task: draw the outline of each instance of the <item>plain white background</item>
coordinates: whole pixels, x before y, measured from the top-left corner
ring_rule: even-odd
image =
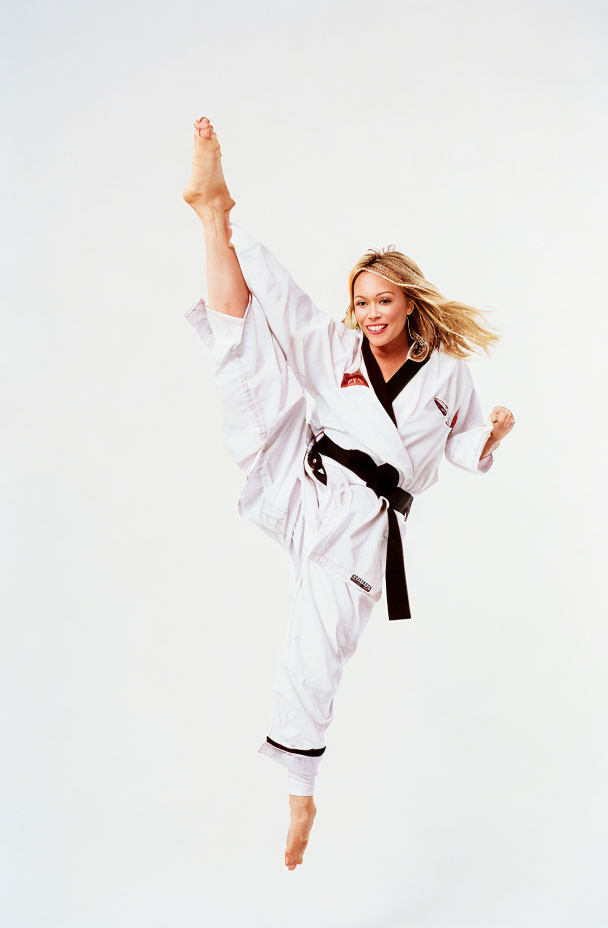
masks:
[[[2,421],[2,923],[13,928],[138,928],[211,926],[355,928],[601,927],[608,919],[605,873],[607,822],[605,531],[605,290],[606,10],[600,2],[326,3],[72,3],[5,5],[1,62],[4,91]],[[243,477],[224,449],[211,360],[182,313],[205,292],[202,228],[180,196],[189,172],[194,117],[210,115],[222,144],[224,170],[237,205],[231,217],[270,247],[321,308],[339,320],[345,312],[349,269],[366,249],[391,244],[411,255],[443,293],[486,309],[503,338],[490,357],[471,361],[484,412],[500,403],[518,420],[488,475],[478,477],[442,463],[440,482],[414,502],[406,554],[414,619],[390,624],[382,601],[343,677],[316,794],[318,813],[303,866],[289,873],[282,862],[289,816],[285,770],[256,752],[271,720],[272,679],[291,604],[293,581],[287,555],[235,510]]]

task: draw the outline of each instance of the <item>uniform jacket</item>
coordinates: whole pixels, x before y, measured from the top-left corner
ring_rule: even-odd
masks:
[[[435,484],[443,454],[454,465],[475,474],[486,474],[493,465],[493,453],[479,460],[493,423],[483,414],[468,363],[437,348],[423,365],[409,358],[385,385],[361,331],[349,329],[318,309],[271,252],[244,228],[232,223],[232,242],[251,296],[242,321],[210,310],[201,299],[185,313],[215,358],[218,378],[234,376],[234,356],[240,357],[243,389],[255,384],[265,357],[274,364],[285,361],[290,376],[264,404],[250,402],[250,415],[277,421],[282,403],[285,434],[297,432],[296,454],[288,453],[282,463],[277,431],[257,454],[246,454],[237,421],[225,428],[226,441],[248,477],[239,501],[239,513],[258,524],[293,553],[295,570],[301,556],[309,556],[345,578],[367,571],[372,596],[379,599],[382,582],[382,546],[386,544],[386,520],[379,518],[388,504],[379,499],[352,474],[330,460],[328,468],[333,477],[330,493],[318,486],[306,463],[306,447],[324,430],[339,446],[364,450],[379,464],[387,461],[399,471],[399,486],[416,496]],[[303,390],[314,400],[306,430],[302,430]],[[303,537],[300,506],[310,513],[315,532]],[[400,515],[400,531],[405,534],[405,519]]]

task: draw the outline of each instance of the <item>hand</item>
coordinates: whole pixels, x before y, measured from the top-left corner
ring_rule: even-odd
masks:
[[[503,438],[512,430],[515,420],[510,410],[502,406],[495,406],[492,410],[489,417],[493,425],[490,438],[497,441]]]

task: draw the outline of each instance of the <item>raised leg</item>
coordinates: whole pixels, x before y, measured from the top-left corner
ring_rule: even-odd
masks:
[[[207,117],[202,117],[194,123],[194,149],[191,176],[183,192],[183,199],[193,208],[203,224],[206,254],[208,297],[209,306],[216,311],[240,318],[244,316],[249,298],[249,290],[243,276],[235,250],[230,241],[231,235],[229,221],[230,211],[237,202],[230,196],[222,170],[220,145],[212,125]]]

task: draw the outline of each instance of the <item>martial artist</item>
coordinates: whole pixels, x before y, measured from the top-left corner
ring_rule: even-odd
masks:
[[[493,462],[493,452],[515,423],[505,407],[495,407],[485,420],[464,358],[466,339],[484,347],[498,339],[476,321],[474,308],[446,302],[439,317],[432,311],[440,295],[414,262],[397,252],[365,255],[351,273],[349,310],[343,325],[320,312],[271,253],[247,231],[228,220],[234,202],[224,181],[218,139],[208,119],[196,120],[192,176],[182,195],[203,221],[207,259],[208,303],[200,299],[185,313],[213,356],[223,404],[225,444],[248,478],[239,501],[239,511],[279,541],[292,556],[296,590],[286,650],[274,686],[274,719],[259,751],[288,768],[291,820],[284,862],[292,870],[301,861],[316,811],[312,794],[341,675],[384,588],[390,620],[411,617],[403,557],[406,518],[414,496],[436,483],[438,466],[443,454],[455,465],[475,473],[487,473]],[[314,408],[307,422],[304,390],[314,399]]]

